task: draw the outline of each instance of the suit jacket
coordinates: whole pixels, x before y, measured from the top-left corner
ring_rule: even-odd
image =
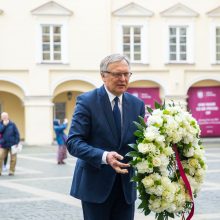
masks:
[[[110,101],[104,86],[83,94],[78,97],[67,141],[67,148],[70,154],[78,158],[75,168],[70,195],[75,197],[83,201],[97,203],[103,203],[108,197],[113,186],[116,175],[115,170],[110,165],[102,164],[102,156],[105,151],[115,151],[124,156],[131,150],[128,144],[135,143],[135,138],[133,134],[136,128],[133,122],[138,120],[138,116],[144,116],[145,112],[144,102],[128,93],[123,93],[122,105],[123,117],[122,121],[123,123],[122,127],[121,142],[118,146],[116,127],[114,120]],[[122,175],[122,184],[125,197],[127,203],[130,204],[136,200],[136,192],[135,183],[130,181],[130,179],[133,175],[134,170],[129,167],[129,174]],[[127,163],[129,158],[125,157],[123,162]]]

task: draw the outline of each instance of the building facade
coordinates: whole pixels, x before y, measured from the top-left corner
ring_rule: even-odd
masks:
[[[71,121],[76,98],[79,94],[101,86],[102,82],[99,71],[99,65],[102,58],[111,53],[124,53],[131,59],[133,75],[130,80],[129,91],[145,100],[146,104],[151,105],[153,101],[173,100],[188,108],[199,120],[203,130],[203,136],[212,137],[220,136],[220,105],[217,98],[220,93],[220,4],[219,0],[202,0],[198,1],[184,0],[136,0],[132,1],[124,0],[96,0],[66,1],[62,0],[52,1],[40,0],[36,1],[22,0],[17,1],[9,0],[0,0],[0,112],[7,111],[11,119],[17,124],[23,140],[29,145],[51,144],[53,140],[53,131],[52,124],[53,118],[67,118]]]

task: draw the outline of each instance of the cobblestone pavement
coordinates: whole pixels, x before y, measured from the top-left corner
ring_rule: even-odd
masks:
[[[69,156],[66,161],[66,165],[56,165],[56,146],[43,146],[39,147],[35,146],[25,146],[21,154],[18,155],[18,161],[15,176],[8,176],[8,171],[3,172],[0,178],[0,219],[5,220],[83,220],[80,202],[69,195],[69,191],[75,162],[75,158]],[[220,220],[220,144],[209,144],[206,145],[206,153],[208,166],[208,170],[205,183],[198,197],[195,201],[195,215],[194,220]],[[152,215],[145,217],[141,214],[139,210],[136,209],[135,220],[150,220],[154,219]]]

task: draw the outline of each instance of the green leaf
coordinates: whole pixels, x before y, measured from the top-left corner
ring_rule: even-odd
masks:
[[[135,150],[137,150],[137,144],[128,144],[128,146]]]
[[[142,131],[138,130],[134,132],[134,135],[138,137],[143,137],[143,135]]]
[[[164,218],[163,213],[159,213],[158,216],[158,220],[164,220]]]
[[[126,156],[133,157],[137,157],[141,154],[136,151],[131,151],[127,153]]]
[[[174,216],[175,218],[174,213],[171,213],[167,212],[166,213],[169,217],[174,218]]]
[[[147,111],[151,114],[153,111],[154,110],[149,107],[147,107]]]
[[[147,127],[143,117],[139,116],[138,117],[139,122],[145,129]]]
[[[144,127],[139,123],[134,121],[133,123],[136,125],[137,129],[142,131],[143,129],[144,131]]]
[[[155,103],[154,104],[156,109],[160,109],[161,107],[161,105],[159,103],[155,101]]]

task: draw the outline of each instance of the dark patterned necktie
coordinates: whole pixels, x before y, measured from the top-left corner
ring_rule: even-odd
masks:
[[[116,126],[119,139],[119,144],[121,140],[121,115],[120,110],[118,105],[119,99],[117,96],[114,98],[115,105],[114,103],[113,112],[113,114]]]

